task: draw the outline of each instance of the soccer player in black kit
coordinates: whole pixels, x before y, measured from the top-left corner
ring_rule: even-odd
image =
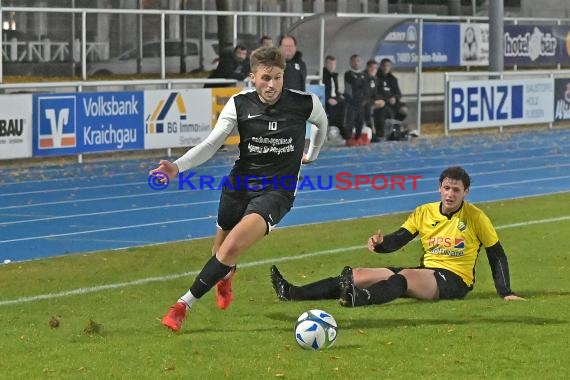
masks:
[[[221,113],[215,127],[205,141],[190,150],[174,162],[161,160],[157,168],[150,171],[151,176],[161,172],[174,179],[179,173],[203,163],[213,156],[236,127],[240,135],[239,156],[229,175],[231,183],[224,186],[220,198],[216,233],[211,257],[196,278],[189,290],[170,309],[161,323],[175,332],[179,330],[187,312],[195,302],[216,285],[216,296],[218,307],[225,310],[233,300],[231,282],[239,257],[247,249],[270,232],[292,207],[301,164],[308,164],[316,159],[327,134],[327,118],[324,109],[316,96],[305,92],[283,89],[285,59],[277,48],[260,48],[251,55],[251,78],[255,89],[243,91],[231,97]],[[308,151],[304,155],[306,120],[315,125],[312,129]]]

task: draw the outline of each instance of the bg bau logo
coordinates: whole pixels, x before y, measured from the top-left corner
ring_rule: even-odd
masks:
[[[498,120],[507,120],[523,118],[523,85],[484,85],[482,86],[456,87],[451,89],[451,123],[474,122]]]
[[[75,96],[62,96],[60,97],[55,97],[39,98],[38,137],[38,149],[69,148],[76,147],[75,110]]]
[[[146,121],[146,133],[152,134],[156,133],[160,134],[165,132],[165,123],[166,125],[166,133],[172,133],[185,132],[184,129],[186,127],[187,111],[182,94],[173,91],[168,97],[165,102],[164,98],[158,102],[152,114],[147,116]],[[179,118],[178,120],[167,120],[167,117],[172,107],[175,103],[178,112]]]

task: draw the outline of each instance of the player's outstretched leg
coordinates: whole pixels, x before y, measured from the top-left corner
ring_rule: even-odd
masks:
[[[235,265],[226,276],[216,284],[216,301],[219,308],[223,310],[228,308],[231,304],[234,298],[232,287],[232,280],[235,275],[237,267]]]
[[[355,307],[360,306],[367,305],[370,299],[370,294],[368,291],[357,288],[354,284],[353,272],[351,267],[347,266],[342,270],[340,278],[340,297],[339,301],[342,306],[349,307]]]
[[[275,265],[272,265],[270,269],[270,276],[273,287],[279,299],[286,301],[291,300],[290,295],[291,284],[285,280]]]
[[[218,260],[216,256],[211,257],[196,278],[189,290],[171,307],[166,315],[162,320],[162,324],[175,332],[179,331],[189,308],[215,285],[218,281],[226,276],[231,271],[232,267],[224,264]]]
[[[178,302],[172,306],[171,306],[169,310],[162,320],[162,324],[166,327],[170,328],[172,331],[177,332],[179,331],[184,320],[186,316],[187,306],[184,302]]]
[[[394,274],[386,280],[380,281],[364,289],[360,289],[354,285],[354,281],[352,269],[347,266],[341,275],[341,294],[339,302],[342,306],[349,307],[354,307],[375,304],[381,304],[389,302],[398,298],[405,294],[407,290],[407,280],[402,274]]]
[[[270,272],[271,282],[278,297],[282,300],[313,300],[334,299],[338,299],[340,295],[340,276],[326,278],[301,286],[296,286],[286,281],[278,270],[276,266],[272,265]]]

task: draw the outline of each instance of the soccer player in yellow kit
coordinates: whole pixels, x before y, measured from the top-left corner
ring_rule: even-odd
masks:
[[[368,240],[368,250],[377,253],[387,253],[396,251],[419,235],[424,253],[422,257],[420,266],[409,268],[355,268],[345,267],[340,276],[327,278],[305,286],[295,286],[286,281],[275,266],[271,266],[271,277],[274,288],[279,298],[286,300],[328,299],[339,298],[342,306],[352,307],[386,303],[403,296],[424,300],[451,299],[462,299],[472,290],[475,279],[475,265],[481,245],[485,247],[497,292],[505,300],[523,300],[510,289],[509,271],[507,258],[492,223],[482,210],[464,200],[469,191],[470,177],[462,167],[449,167],[441,173],[439,181],[440,202],[427,203],[416,208],[400,228],[391,234],[384,235],[380,230]]]

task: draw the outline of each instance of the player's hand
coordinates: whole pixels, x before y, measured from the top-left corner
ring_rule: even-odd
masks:
[[[159,165],[158,167],[154,169],[149,171],[149,175],[153,175],[156,173],[163,173],[165,174],[171,179],[175,178],[179,171],[177,165],[167,160],[161,160],[159,161]]]
[[[304,152],[302,159],[302,163],[303,165],[312,164],[310,163],[314,162],[307,159],[307,156]]]
[[[368,248],[370,252],[375,253],[376,253],[375,249],[376,245],[381,244],[383,241],[383,236],[382,232],[379,228],[377,232],[377,233],[369,238],[368,243]]]
[[[526,299],[515,295],[514,294],[512,295],[508,295],[502,298],[506,301],[518,301],[523,300],[521,301],[526,301]]]
[[[329,98],[331,99],[328,99],[328,103],[333,106],[337,105],[338,103],[339,102],[335,99],[333,98]]]

